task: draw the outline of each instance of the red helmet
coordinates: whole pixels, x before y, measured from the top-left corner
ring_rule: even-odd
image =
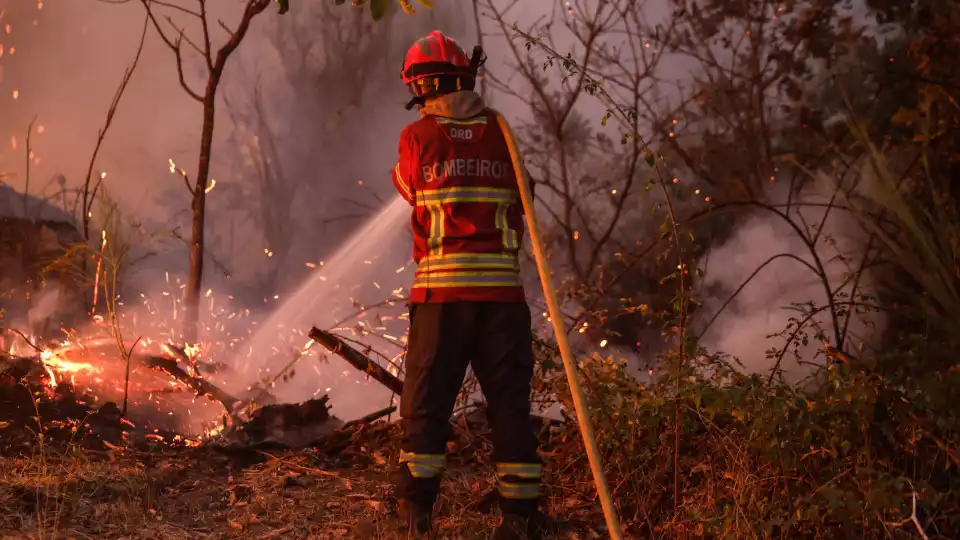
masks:
[[[401,74],[404,84],[410,84],[422,78],[443,75],[475,75],[476,71],[472,64],[471,60],[457,41],[436,30],[418,40],[407,52]]]

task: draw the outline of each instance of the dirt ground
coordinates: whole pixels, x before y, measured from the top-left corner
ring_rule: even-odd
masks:
[[[312,411],[278,409],[280,423],[265,420],[263,426],[251,420],[232,435],[225,433],[201,442],[120,419],[117,406],[91,409],[60,385],[54,393],[45,385],[14,384],[32,372],[28,365],[0,391],[0,539],[301,539],[359,538],[354,529],[363,521],[378,524],[380,532],[372,538],[397,538],[388,525],[395,506],[388,475],[398,456],[399,426],[384,419],[362,419],[326,431],[303,450],[282,450],[278,445],[316,423],[331,420]],[[479,411],[454,418],[448,450],[448,468],[434,526],[442,539],[488,539],[499,520],[488,429]],[[563,538],[600,537],[593,528],[603,523],[592,487],[571,480],[570,467],[578,468],[578,445],[567,444],[550,446],[545,486],[547,510],[564,525]],[[530,419],[547,442],[550,431],[541,419]]]
[[[160,446],[149,451],[119,448],[102,451],[36,452],[32,458],[0,457],[0,538],[147,539],[317,539],[356,538],[351,532],[360,521],[373,521],[382,526],[377,538],[398,538],[387,530],[385,518],[393,507],[388,479],[391,426],[378,427],[383,444],[358,442],[333,454],[315,449],[292,452],[253,450],[239,452],[205,447],[173,449]],[[489,469],[467,451],[465,459],[453,458],[437,511],[436,527],[442,539],[488,539],[498,520],[493,497],[494,482]],[[561,503],[559,513],[566,514],[564,538],[596,538],[601,536],[589,526],[575,525],[577,509]],[[594,514],[588,502],[580,514]]]

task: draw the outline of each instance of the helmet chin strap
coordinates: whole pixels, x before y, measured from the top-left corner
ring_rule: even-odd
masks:
[[[425,96],[416,96],[409,101],[405,106],[405,110],[410,110],[415,107],[421,107],[425,105],[427,99],[434,96],[423,95]]]
[[[410,110],[415,106],[421,107],[425,105],[428,100],[438,97],[443,94],[436,89],[419,95],[414,91],[414,96],[405,106],[405,110]]]

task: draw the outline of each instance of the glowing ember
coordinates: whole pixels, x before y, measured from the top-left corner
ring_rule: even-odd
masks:
[[[56,349],[49,349],[41,352],[40,357],[43,366],[49,376],[49,383],[51,387],[56,388],[58,381],[63,379],[67,375],[71,375],[80,373],[87,374],[97,374],[102,373],[103,369],[86,362],[79,362],[68,360],[63,356],[70,352],[74,346],[68,343],[61,347]]]
[[[64,359],[51,351],[45,351],[40,355],[44,365],[62,373],[76,373],[80,372],[91,373],[102,373],[103,370],[89,363],[81,362],[75,362]]]
[[[186,344],[185,347],[185,352],[190,359],[196,359],[200,357],[200,345]]]

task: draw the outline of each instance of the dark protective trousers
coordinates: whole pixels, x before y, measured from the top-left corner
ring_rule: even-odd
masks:
[[[422,505],[432,506],[438,494],[451,415],[468,366],[472,366],[488,404],[487,412],[492,434],[501,508],[504,512],[525,514],[536,510],[540,491],[541,462],[537,452],[537,442],[529,419],[531,383],[534,367],[530,310],[526,303],[484,302],[416,303],[410,310],[410,331],[405,366],[405,377],[400,407],[402,422],[401,465],[396,481],[397,497]]]

